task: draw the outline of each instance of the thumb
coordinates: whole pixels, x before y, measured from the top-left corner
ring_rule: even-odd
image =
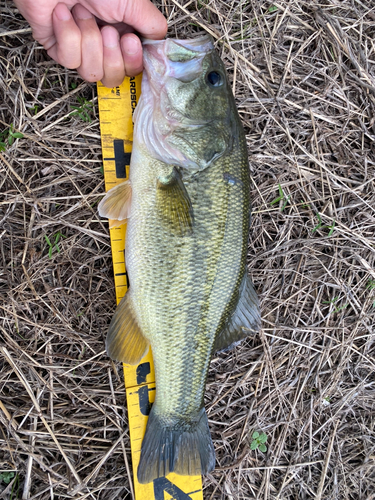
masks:
[[[131,26],[141,35],[146,38],[153,39],[163,39],[167,32],[167,22],[165,18],[155,5],[154,5],[148,0],[131,0],[126,3],[124,10],[122,22]]]

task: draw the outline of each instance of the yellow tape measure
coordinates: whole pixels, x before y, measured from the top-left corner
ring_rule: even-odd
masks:
[[[173,473],[164,478],[159,478],[148,484],[144,485],[138,483],[136,473],[140,458],[141,446],[146,427],[148,416],[155,397],[155,378],[151,350],[137,366],[123,365],[127,399],[135,494],[136,500],[203,500],[201,476],[179,476]],[[140,95],[141,85],[141,75],[125,79],[121,86],[109,89],[98,83],[98,93],[99,115],[102,145],[103,162],[106,191],[128,178],[131,152],[133,139],[133,130],[132,115]],[[126,225],[110,229],[110,233],[117,303],[123,298],[129,285],[125,264],[125,243]]]

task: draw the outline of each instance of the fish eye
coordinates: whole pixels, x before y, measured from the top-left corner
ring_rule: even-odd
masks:
[[[206,78],[209,85],[213,87],[218,87],[223,85],[224,80],[222,76],[219,72],[215,71],[211,71],[207,74]]]

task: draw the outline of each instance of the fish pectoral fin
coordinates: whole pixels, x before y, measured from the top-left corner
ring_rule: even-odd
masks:
[[[106,346],[107,354],[113,359],[128,364],[134,365],[138,363],[147,352],[149,344],[143,335],[136,320],[132,303],[131,295],[128,291],[119,304],[111,321],[106,341]]]
[[[130,181],[126,181],[109,190],[98,206],[99,216],[117,221],[123,221],[130,216],[131,200],[132,191]],[[112,223],[111,227],[122,224]]]
[[[222,350],[230,348],[234,344],[238,343],[242,339],[259,331],[261,326],[261,319],[258,298],[251,280],[249,276],[245,273],[240,287],[238,303],[234,312],[223,329],[215,340],[214,350]]]
[[[178,170],[174,167],[170,175],[166,177],[157,179],[156,208],[162,216],[162,220],[165,225],[170,228],[172,233],[178,235],[185,235],[191,233],[193,225],[193,210],[189,196],[180,174]]]

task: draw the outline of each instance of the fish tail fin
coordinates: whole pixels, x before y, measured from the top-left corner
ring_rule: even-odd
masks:
[[[189,421],[165,417],[156,413],[154,405],[151,411],[142,445],[140,462],[138,468],[138,481],[142,484],[148,483],[159,477],[163,477],[172,472],[182,475],[197,475],[204,474],[213,470],[215,466],[215,453],[208,425],[207,415],[204,408],[201,409],[196,418]]]

